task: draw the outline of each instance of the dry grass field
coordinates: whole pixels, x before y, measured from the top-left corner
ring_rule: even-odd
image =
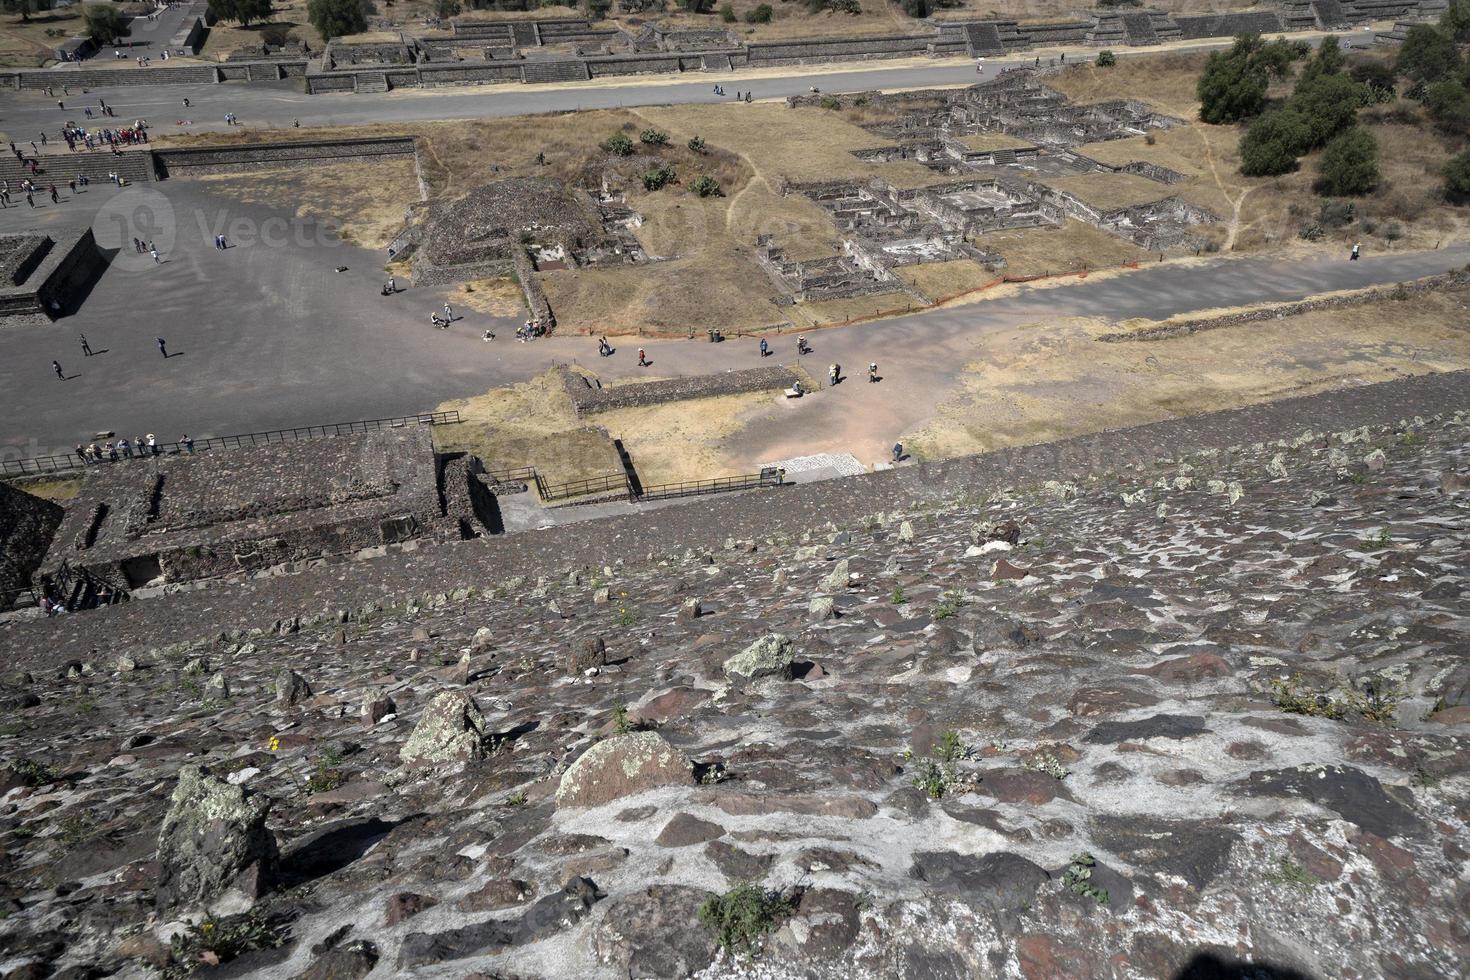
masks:
[[[621,473],[621,464],[606,429],[587,425],[577,418],[557,372],[548,371],[525,383],[492,390],[483,395],[443,403],[438,410],[459,410],[462,423],[434,427],[435,446],[439,452],[469,452],[479,456],[490,470],[534,466],[549,485]]]
[[[1383,381],[1402,376],[1470,368],[1470,335],[1460,325],[1470,311],[1470,294],[1440,292],[1401,301],[1387,300],[1154,341],[1102,343],[1093,338],[1118,329],[1118,325],[1084,318],[1034,323],[984,336],[977,344],[954,393],[930,420],[905,434],[904,442],[919,458],[933,459],[1059,439],[1103,429],[1237,407],[1347,385]],[[1131,320],[1129,329],[1153,325]]]
[[[246,172],[207,175],[195,178],[216,192],[246,203],[270,206],[293,212],[298,218],[334,222],[343,241],[372,249],[383,249],[403,224],[410,205],[417,200],[414,166],[409,158],[361,163],[314,164],[308,171],[298,167],[255,169]]]
[[[1320,152],[1307,155],[1297,172],[1274,178],[1248,178],[1238,173],[1240,128],[1199,123],[1195,84],[1206,57],[1204,53],[1163,53],[1155,56],[1122,58],[1111,69],[1081,64],[1047,76],[1044,81],[1079,103],[1133,97],[1191,122],[1188,126],[1155,133],[1155,146],[1142,138],[1081,146],[1081,153],[1114,165],[1137,159],[1148,160],[1192,176],[1169,190],[1214,211],[1225,222],[1217,241],[1227,250],[1287,249],[1294,254],[1341,250],[1348,241],[1362,240],[1368,250],[1431,248],[1470,233],[1470,209],[1446,206],[1439,193],[1441,167],[1458,150],[1458,143],[1432,130],[1418,104],[1407,100],[1360,111],[1360,120],[1379,142],[1384,182],[1371,194],[1354,202],[1362,221],[1344,230],[1327,229],[1325,239],[1313,245],[1300,239],[1299,231],[1315,222],[1324,200],[1312,191]],[[1273,85],[1273,98],[1288,94],[1291,82]]]

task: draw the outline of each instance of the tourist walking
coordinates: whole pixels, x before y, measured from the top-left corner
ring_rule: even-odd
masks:
[[[93,352],[87,339],[84,334],[80,334],[79,337],[81,347],[85,356],[89,357],[93,355]]]
[[[646,358],[646,354],[644,349],[640,347],[638,350],[638,363],[640,367],[646,367],[650,365]]]
[[[828,376],[830,385],[835,386],[840,383],[841,379],[840,369],[840,365],[834,362],[829,367]]]
[[[148,250],[150,255],[155,263],[156,264],[160,264],[160,255],[157,249],[150,245]]]
[[[759,343],[759,356],[763,358],[767,356],[769,352],[769,346],[766,339],[762,338]]]
[[[194,440],[186,433],[180,437],[180,444],[185,452],[192,455],[194,450]]]
[[[165,339],[161,337],[156,337],[156,344],[161,354],[165,359],[169,356],[167,352]]]
[[[892,448],[893,462],[897,463],[901,461],[903,457],[903,447],[901,442],[896,442]]]
[[[452,323],[454,319],[450,303],[445,302],[443,306],[444,314],[446,321]]]
[[[62,381],[66,381],[66,377],[62,368],[62,367],[56,359],[51,362],[54,371],[58,379]]]
[[[874,383],[878,381],[877,367],[876,363],[870,363],[868,374],[868,379],[869,383]]]
[[[1352,247],[1350,255],[1350,260],[1355,261],[1360,259],[1361,243],[1355,243]]]

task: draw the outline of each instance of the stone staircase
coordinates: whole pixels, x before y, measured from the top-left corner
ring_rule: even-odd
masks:
[[[61,184],[85,174],[92,183],[107,183],[109,171],[119,173],[126,181],[138,183],[154,180],[154,165],[151,150],[136,149],[124,150],[121,156],[105,152],[42,155],[39,159],[41,172],[32,178],[28,167],[23,167],[12,155],[0,161],[0,178],[10,182],[14,198],[20,180],[30,177],[42,188],[51,183]]]
[[[1343,4],[1337,0],[1316,0],[1312,5],[1317,23],[1324,29],[1330,29],[1349,26],[1350,18]]]
[[[388,92],[389,86],[386,73],[381,71],[360,71],[355,74],[355,92],[360,93],[371,93]]]
[[[567,81],[587,81],[590,77],[586,62],[578,60],[566,60],[564,61],[527,61],[522,66],[522,80],[526,83],[541,83]]]
[[[1152,19],[1147,12],[1122,14],[1121,19],[1123,24],[1124,36],[1127,44],[1137,46],[1145,46],[1156,45],[1160,42],[1154,30]]]
[[[986,56],[984,57],[1003,56],[1006,52],[997,24],[990,22],[981,22],[966,25],[966,33],[968,53],[971,58]]]
[[[729,55],[722,53],[704,53],[702,57],[702,68],[706,71],[722,71],[731,70],[733,66]]]

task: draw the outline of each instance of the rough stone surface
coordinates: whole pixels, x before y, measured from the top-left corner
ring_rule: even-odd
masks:
[[[405,763],[421,765],[445,765],[474,761],[483,757],[486,732],[485,720],[473,697],[463,692],[448,691],[437,695],[424,711],[418,723],[398,754]]]
[[[726,676],[732,681],[741,682],[767,677],[790,678],[796,650],[790,638],[782,634],[770,633],[753,642],[738,654],[726,660],[723,667]]]
[[[688,758],[654,732],[637,732],[613,737],[597,743],[579,758],[563,775],[556,793],[557,807],[575,808],[599,806],[620,798],[659,787],[685,785],[692,781],[692,768]]]
[[[270,881],[277,855],[275,838],[265,824],[271,801],[261,795],[227,783],[200,767],[192,765],[181,768],[158,834],[158,863],[157,902],[162,907],[214,901],[227,889],[238,889],[248,900],[258,897]]]

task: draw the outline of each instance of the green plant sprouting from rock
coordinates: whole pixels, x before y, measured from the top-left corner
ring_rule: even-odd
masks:
[[[735,954],[752,954],[757,951],[763,938],[793,911],[792,903],[778,892],[768,891],[749,883],[740,883],[723,895],[711,896],[701,906],[699,912],[700,921],[714,932],[721,947]]]
[[[1095,900],[1099,904],[1108,904],[1110,895],[1107,890],[1098,886],[1091,880],[1096,861],[1091,853],[1083,851],[1072,855],[1069,865],[1062,878],[1062,884],[1075,894]]]

